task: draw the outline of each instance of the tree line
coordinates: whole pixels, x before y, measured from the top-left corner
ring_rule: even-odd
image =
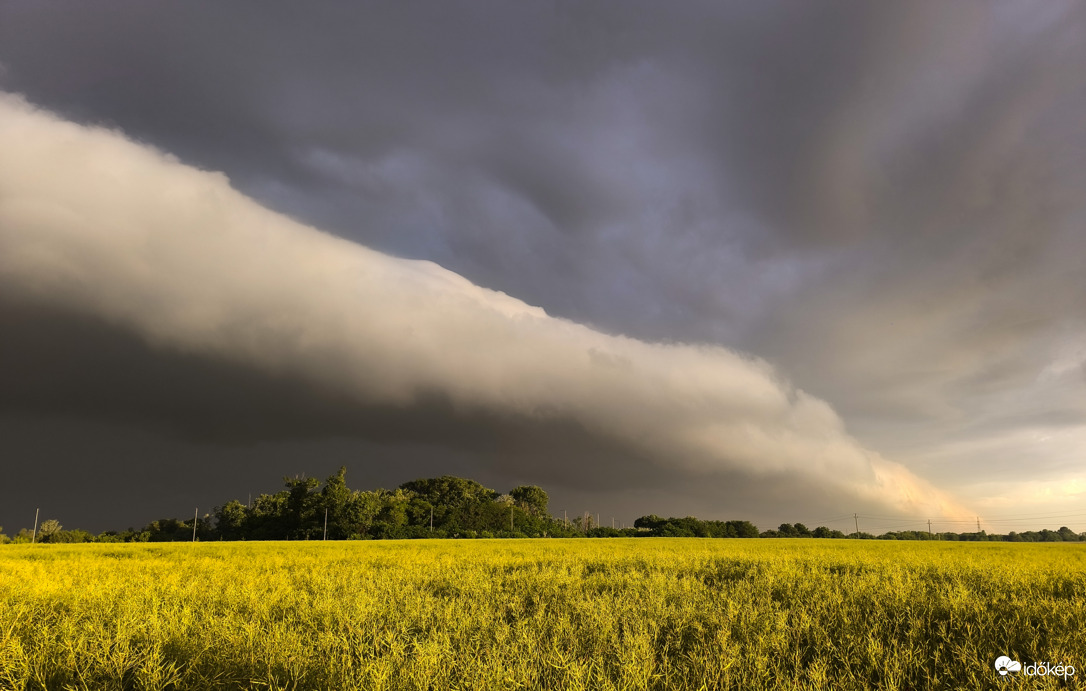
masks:
[[[0,543],[36,541],[46,543],[107,542],[159,542],[203,540],[284,540],[533,537],[663,537],[760,538],[788,537],[929,540],[1042,541],[1086,541],[1086,533],[1077,534],[1067,528],[995,535],[984,533],[929,533],[921,531],[888,532],[878,536],[859,532],[848,534],[822,526],[810,530],[803,523],[783,524],[774,530],[760,531],[753,523],[743,520],[719,521],[649,515],[638,518],[630,528],[598,525],[591,514],[559,518],[549,514],[547,492],[535,485],[522,485],[502,494],[472,480],[451,476],[413,480],[393,490],[352,490],[347,486],[345,466],[323,481],[303,476],[284,478],[284,489],[273,494],[261,494],[252,502],[229,501],[201,517],[186,519],[167,518],[153,521],[142,528],[93,534],[82,530],[65,530],[57,520],[44,520],[36,532],[24,529],[10,539],[0,531]]]
[[[1024,542],[1075,542],[1086,541],[1086,533],[1076,533],[1066,526],[1054,531],[1047,529],[1036,531],[1011,532],[1007,534],[990,534],[982,530],[975,532],[931,532],[919,530],[891,531],[878,535],[866,532],[855,532],[847,534],[839,530],[832,530],[822,525],[812,530],[801,523],[789,524],[785,523],[775,530],[763,531],[760,536],[764,538],[782,537],[787,538],[837,538],[860,539],[901,540],[983,541]]]

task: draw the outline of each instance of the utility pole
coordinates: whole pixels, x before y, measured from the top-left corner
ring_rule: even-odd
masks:
[[[328,508],[326,507],[325,511],[324,524],[323,541],[327,541],[327,532],[328,512]]]
[[[929,518],[927,522],[928,526],[929,538],[931,538],[932,534],[931,525],[931,521]]]
[[[596,518],[596,526],[598,527],[601,525],[600,520],[600,515],[597,511]]]
[[[854,519],[855,523],[856,533],[857,535],[859,533],[858,524],[858,514],[854,512]]]
[[[38,522],[40,508],[36,508],[34,524],[32,535],[32,544],[36,542],[36,530]]]
[[[977,531],[978,533],[982,531],[981,530],[979,519],[979,515],[977,518]]]
[[[615,519],[616,518],[612,517],[612,528],[614,531],[615,527]]]
[[[194,519],[193,534],[192,541],[194,544],[196,537],[196,532],[198,517],[198,507],[196,507],[194,514]]]

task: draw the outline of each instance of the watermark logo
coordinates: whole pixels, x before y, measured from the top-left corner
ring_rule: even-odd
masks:
[[[1031,663],[1025,666],[1007,656],[1001,656],[994,661],[994,666],[999,675],[1006,676],[1010,673],[1020,672],[1030,677],[1037,676],[1056,676],[1061,677],[1065,680],[1075,675],[1075,667],[1071,665],[1056,665],[1046,662]]]

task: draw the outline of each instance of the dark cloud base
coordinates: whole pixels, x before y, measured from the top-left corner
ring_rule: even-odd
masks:
[[[202,512],[225,500],[279,490],[281,476],[301,473],[322,478],[346,464],[352,486],[358,488],[392,487],[417,477],[456,474],[477,479],[503,491],[519,484],[539,484],[550,491],[556,514],[604,513],[626,523],[646,513],[776,520],[776,502],[795,503],[796,520],[837,511],[848,500],[828,490],[797,504],[790,499],[804,492],[801,478],[782,476],[757,478],[724,473],[693,477],[662,467],[587,432],[574,421],[505,417],[460,411],[435,395],[403,408],[368,406],[294,380],[178,352],[157,350],[130,333],[89,318],[35,304],[0,301],[0,381],[0,433],[8,450],[0,522],[10,531],[31,523],[35,506],[69,526],[98,530],[123,528],[167,516],[181,516],[198,504]]]
[[[664,479],[667,471],[590,434],[573,420],[520,418],[458,410],[441,396],[423,394],[408,407],[372,406],[321,390],[301,381],[171,350],[157,350],[135,335],[96,320],[36,304],[0,301],[0,381],[0,416],[10,431],[5,437],[13,460],[6,504],[29,505],[19,486],[43,487],[34,477],[51,478],[46,484],[54,505],[79,506],[87,487],[100,488],[103,474],[123,476],[134,493],[169,486],[171,493],[221,486],[223,492],[246,481],[265,488],[283,473],[326,473],[349,457],[355,487],[392,486],[420,476],[454,473],[508,483],[534,483],[556,488],[572,483],[587,490],[649,486]],[[116,521],[133,520],[116,500],[97,505],[92,522],[116,526]],[[147,454],[108,456],[104,448],[132,449],[133,445],[150,449]],[[200,489],[205,502],[230,498]],[[195,470],[201,482],[185,483]]]

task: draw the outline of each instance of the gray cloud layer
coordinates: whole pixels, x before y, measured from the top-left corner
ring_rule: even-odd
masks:
[[[76,121],[107,124],[206,169],[226,171],[235,187],[267,206],[381,251],[431,261],[567,319],[648,341],[706,342],[758,355],[837,411],[860,440],[989,511],[1006,511],[1035,502],[1083,511],[1086,447],[1086,270],[1082,189],[1086,188],[1085,29],[1082,5],[921,2],[893,6],[858,2],[675,5],[615,3],[309,6],[267,1],[256,12],[215,2],[159,6],[117,1],[111,11],[82,4],[4,4],[0,10],[0,84]]]
[[[481,288],[431,262],[396,259],[319,232],[264,209],[231,189],[222,175],[195,170],[110,132],[66,123],[8,96],[0,100],[0,137],[8,163],[0,173],[0,280],[6,294],[72,310],[138,333],[158,349],[232,362],[327,389],[358,405],[409,408],[435,396],[463,414],[574,423],[590,437],[598,437],[652,463],[661,475],[801,476],[869,502],[880,502],[904,513],[942,515],[961,511],[954,503],[904,469],[858,446],[827,404],[787,385],[766,363],[719,347],[653,344],[605,334],[543,312],[502,293]]]

